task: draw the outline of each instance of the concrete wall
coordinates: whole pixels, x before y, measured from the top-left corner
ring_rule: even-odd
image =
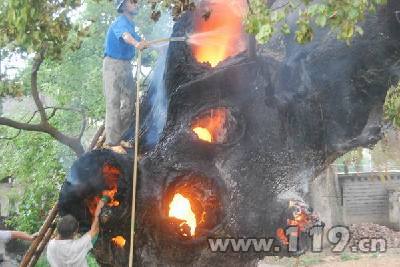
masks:
[[[324,236],[328,231],[332,226],[340,225],[344,224],[342,213],[343,214],[341,203],[341,200],[338,182],[338,178],[335,171],[335,167],[330,167],[322,173],[315,179],[310,183],[309,190],[308,202],[315,211],[319,214],[320,218],[325,224]],[[327,242],[327,237],[325,235],[323,246],[327,246],[331,245]]]
[[[398,192],[400,188],[400,172],[376,173],[343,174],[338,177],[342,200],[343,208],[343,216],[345,224],[349,224],[365,222],[370,222],[384,225],[392,227],[396,224],[396,220],[400,222],[400,214],[394,201],[400,199],[392,192]],[[389,196],[391,193],[392,197]]]
[[[322,173],[315,179],[311,182],[310,187],[310,200],[311,205],[319,214],[322,219],[328,227],[339,224],[343,224],[342,211],[340,195],[338,184],[338,178],[335,171],[334,167],[330,167]]]

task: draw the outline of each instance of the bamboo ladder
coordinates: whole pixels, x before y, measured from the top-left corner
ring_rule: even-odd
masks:
[[[50,211],[44,223],[40,229],[38,235],[35,239],[31,244],[28,250],[24,256],[22,261],[19,267],[33,267],[37,262],[49,241],[55,230],[56,224],[55,220],[57,216],[58,212],[58,201]],[[99,129],[95,135],[90,145],[88,150],[90,151],[99,147],[104,142],[104,138],[102,138],[104,131],[104,125],[99,128]]]

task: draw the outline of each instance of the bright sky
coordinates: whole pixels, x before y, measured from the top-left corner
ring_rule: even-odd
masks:
[[[23,56],[19,54],[12,54],[7,57],[3,59],[2,57],[0,62],[1,68],[1,74],[5,74],[9,79],[15,78],[19,71],[26,67],[27,63],[27,58],[23,58]]]
[[[3,59],[1,56],[0,60],[0,72],[1,74],[5,74],[7,78],[11,79],[15,78],[19,71],[25,68],[30,57],[26,55],[22,56],[19,54],[12,54],[7,57]],[[84,3],[78,8],[70,12],[69,16],[74,24],[80,17],[80,14],[84,11],[86,7],[86,3]]]

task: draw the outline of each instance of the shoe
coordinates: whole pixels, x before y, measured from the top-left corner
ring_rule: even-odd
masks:
[[[129,141],[124,141],[124,140],[120,142],[120,146],[122,146],[124,148],[133,149],[134,147],[134,143],[133,143]]]
[[[104,143],[103,148],[108,149],[116,153],[121,154],[127,154],[126,150],[121,146],[120,145],[118,146],[113,146],[108,144],[105,144]]]

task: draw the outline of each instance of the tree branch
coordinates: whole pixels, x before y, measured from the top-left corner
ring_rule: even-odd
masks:
[[[57,111],[60,110],[75,112],[81,114],[82,118],[81,128],[77,138],[81,139],[87,126],[87,119],[86,110],[84,109],[65,108],[63,107],[46,107],[44,108],[45,110],[49,109],[53,109],[52,113],[48,116],[48,120],[49,120],[56,115]]]
[[[19,130],[18,130],[17,134],[13,135],[15,136],[9,137],[0,137],[0,140],[13,140],[20,136],[20,135],[22,131],[21,129]]]
[[[81,139],[87,126],[87,119],[86,112],[83,108],[82,113],[82,123],[80,132],[78,136],[79,139]]]
[[[54,127],[47,123],[34,124],[26,123],[19,122],[5,117],[0,117],[0,125],[3,125],[20,130],[31,131],[36,132],[40,132],[48,134],[54,138],[61,143],[69,147],[79,156],[83,154],[84,152],[83,146],[82,146],[80,137],[76,137],[76,138],[68,136],[64,134]]]
[[[42,102],[40,99],[37,83],[38,72],[42,63],[43,63],[46,52],[46,48],[44,45],[40,52],[36,54],[33,62],[31,74],[31,94],[37,108],[37,109],[26,123],[20,122],[4,117],[0,117],[0,125],[3,125],[20,130],[39,132],[48,134],[61,143],[69,147],[79,156],[85,152],[81,143],[81,139],[86,128],[87,123],[86,112],[83,110],[79,110],[70,108],[48,107],[44,107]],[[79,133],[77,137],[72,137],[65,134],[50,124],[48,120],[55,116],[55,115],[58,110],[67,110],[82,113],[82,125]],[[31,122],[35,117],[38,112],[40,115],[40,123],[36,124],[31,124]],[[52,109],[50,116],[47,116],[46,109]]]
[[[40,52],[35,56],[32,68],[31,77],[31,93],[41,118],[41,122],[46,124],[48,121],[45,110],[39,96],[39,94],[37,86],[37,75],[41,65],[44,59],[46,48],[42,48]]]
[[[4,117],[0,117],[0,125],[3,125],[11,127],[16,129],[30,131],[35,131],[44,132],[45,130],[45,128],[40,124],[34,124],[18,122],[14,120],[7,118]]]

